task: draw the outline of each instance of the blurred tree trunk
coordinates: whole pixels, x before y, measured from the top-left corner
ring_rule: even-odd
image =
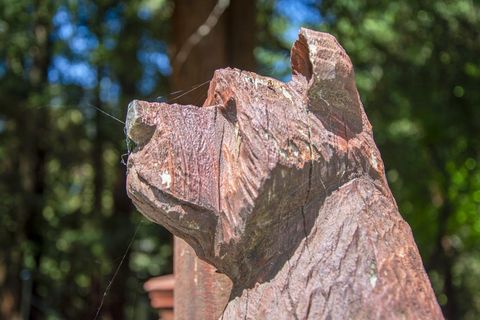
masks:
[[[104,125],[103,120],[104,115],[100,111],[95,109],[93,123],[95,130],[92,147],[90,151],[90,159],[93,171],[93,203],[90,215],[94,221],[100,221],[100,228],[104,229],[101,223],[104,219],[104,212],[102,204],[102,195],[104,191],[105,184],[104,173],[104,163],[103,159],[105,139],[106,139],[103,130]],[[90,299],[92,300],[90,306],[91,310],[87,311],[88,316],[94,315],[102,298],[103,291],[105,290],[105,283],[109,283],[103,280],[98,273],[93,273],[90,275],[91,279],[91,289]],[[95,93],[93,105],[100,109],[103,109],[100,99],[100,94],[98,86],[95,89]],[[99,84],[104,71],[101,66],[97,71],[97,81]]]
[[[32,65],[29,71],[29,80],[31,88],[30,96],[25,103],[31,108],[26,133],[22,145],[24,149],[22,155],[24,164],[25,200],[27,217],[25,227],[26,239],[32,246],[32,254],[35,268],[32,278],[31,290],[32,298],[29,315],[31,319],[41,319],[43,315],[34,302],[42,296],[39,290],[38,276],[44,248],[44,226],[43,211],[45,204],[46,178],[46,169],[48,153],[49,117],[47,106],[49,99],[46,91],[48,84],[48,70],[51,58],[51,43],[49,39],[51,28],[51,23],[49,11],[51,5],[36,3],[36,11],[34,17],[33,31],[34,45],[31,51]],[[23,297],[30,295],[30,292],[22,292]],[[24,306],[23,310],[28,310],[28,306]]]
[[[455,260],[455,250],[451,245],[449,238],[448,227],[449,222],[453,213],[453,207],[448,194],[448,186],[453,184],[448,174],[443,174],[443,183],[440,183],[440,193],[443,199],[443,203],[439,210],[437,226],[437,233],[433,242],[434,246],[426,267],[426,271],[438,271],[442,276],[442,292],[447,299],[445,303],[441,305],[444,316],[448,319],[457,319],[459,314],[456,298],[457,295],[455,286],[453,284],[453,263]],[[438,148],[433,145],[428,146],[432,164],[441,174],[446,165],[446,161],[440,157]]]
[[[111,261],[115,261],[112,268],[111,277],[115,271],[124,254],[125,256],[123,263],[108,294],[108,299],[105,304],[103,314],[114,320],[131,319],[126,313],[126,307],[131,297],[128,293],[132,291],[128,287],[128,281],[131,276],[131,269],[129,268],[130,254],[131,251],[125,252],[130,241],[135,231],[135,227],[132,223],[131,217],[133,206],[126,194],[126,167],[121,162],[121,154],[119,154],[118,162],[114,165],[113,172],[114,176],[112,190],[113,204],[112,215],[106,219],[102,228],[107,233],[112,235],[112,239],[109,243],[109,253]],[[132,44],[122,48],[118,58],[128,61],[136,61],[139,44],[138,32],[139,27],[136,23],[137,19],[136,12],[134,11],[126,16],[125,24],[120,37],[125,43]],[[137,75],[133,72],[131,67],[116,69],[117,79],[122,91],[119,104],[121,119],[125,119],[128,102],[139,96],[136,84],[138,80]],[[122,153],[126,152],[124,132],[119,126],[118,130],[112,131],[109,140],[115,144],[115,150],[119,150]]]
[[[23,77],[10,85],[15,89],[7,97],[9,105],[13,107],[12,111],[15,124],[15,132],[16,144],[13,148],[10,171],[12,190],[12,194],[16,194],[16,216],[18,228],[13,236],[17,242],[10,248],[4,246],[4,251],[0,256],[0,319],[17,319],[20,315],[24,318],[37,319],[41,317],[41,313],[38,308],[33,306],[40,298],[38,278],[44,247],[44,220],[42,215],[45,202],[46,180],[46,168],[48,153],[49,115],[46,104],[48,103],[47,76],[51,58],[51,43],[49,38],[51,31],[51,21],[52,3],[34,2],[31,8],[31,22],[28,26],[31,31],[31,49],[28,53],[28,61],[22,61],[22,68],[25,72]],[[25,260],[33,261],[33,270],[26,270]],[[24,248],[19,249],[18,243],[27,243]],[[25,88],[19,91],[15,85]],[[23,250],[26,246],[29,250]]]
[[[130,254],[131,251],[125,252],[128,244],[135,230],[131,220],[131,214],[133,206],[126,194],[126,167],[120,163],[120,158],[114,169],[115,178],[113,188],[113,213],[104,228],[110,235],[116,233],[121,235],[121,237],[114,237],[117,241],[112,241],[110,252],[112,261],[119,261],[125,255],[123,265],[119,270],[114,283],[109,293],[109,298],[104,315],[108,314],[111,319],[121,320],[128,319],[124,306],[128,305],[128,280],[131,275],[129,266]],[[119,81],[124,92],[120,103],[123,115],[126,113],[127,102],[135,98],[137,95],[133,79],[123,78]],[[125,150],[125,145],[119,145],[117,150]],[[113,141],[124,141],[119,137]],[[113,273],[118,265],[114,265],[112,271]],[[123,131],[119,130],[122,135],[123,138]]]
[[[188,40],[206,20],[218,2],[214,0],[191,1],[183,0],[176,0],[172,21],[173,27],[173,38],[171,42],[171,58],[173,69],[171,80],[171,90],[189,90],[210,79],[217,68],[235,67],[245,70],[255,70],[255,59],[253,53],[255,45],[255,0],[235,0],[230,2],[229,6],[212,29],[209,34],[202,38],[189,52],[184,61],[178,60],[178,52],[187,45]],[[216,318],[221,314],[230,294],[231,282],[225,275],[217,273],[212,266],[198,259],[192,248],[180,239],[176,237],[174,253],[174,271],[176,279],[174,299],[175,299],[175,315],[176,319]],[[208,85],[206,84],[174,101],[178,103],[191,104],[201,106],[206,96]]]
[[[104,115],[99,111],[95,110],[94,122],[95,132],[93,147],[91,151],[91,158],[93,170],[93,199],[92,216],[102,216],[103,212],[102,203],[102,194],[104,190],[104,168],[103,157],[105,138],[103,132],[103,119]],[[97,88],[95,98],[94,105],[101,109],[102,108],[99,96],[99,89]],[[100,71],[98,72],[99,76],[102,72]],[[97,79],[100,80],[100,75]]]
[[[228,7],[208,35],[202,38],[197,45],[193,47],[183,63],[178,63],[177,54],[185,45],[189,38],[205,21],[218,1],[214,0],[204,0],[198,1],[176,0],[172,21],[173,30],[173,38],[171,42],[171,58],[173,69],[171,80],[171,91],[182,90],[187,90],[194,86],[211,79],[213,72],[217,69],[225,67],[233,67],[253,71],[255,67],[255,59],[253,53],[255,45],[255,0],[237,0],[231,1]],[[206,85],[179,99],[179,103],[193,103],[202,104],[209,86]]]

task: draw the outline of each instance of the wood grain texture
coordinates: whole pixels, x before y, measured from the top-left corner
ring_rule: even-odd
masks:
[[[442,315],[408,225],[402,218],[387,184],[382,161],[355,85],[353,67],[346,53],[333,36],[301,28],[299,37],[292,50],[292,80],[288,83],[236,69],[216,70],[204,106],[191,106],[133,101],[130,106],[127,133],[138,144],[128,161],[127,191],[137,208],[151,220],[161,224],[191,245],[199,257],[212,265],[232,280],[233,287],[222,317],[228,319],[441,319]]]

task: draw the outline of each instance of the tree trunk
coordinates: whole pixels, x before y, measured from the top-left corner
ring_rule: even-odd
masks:
[[[173,26],[172,57],[173,72],[171,80],[171,86],[174,91],[192,89],[210,79],[216,69],[228,66],[237,67],[253,71],[255,65],[253,53],[254,44],[255,14],[255,2],[251,0],[243,1],[237,0],[233,1],[207,36],[201,39],[189,52],[185,60],[179,61],[178,54],[188,43],[190,38],[205,21],[217,3],[215,0],[192,1],[176,0],[173,18]],[[231,285],[229,279],[222,274],[216,273],[216,269],[198,258],[192,248],[182,240],[177,238],[174,242],[174,272],[176,277],[174,310],[176,319],[206,319],[220,315],[226,304]],[[174,101],[178,103],[200,105],[205,100],[208,86],[205,84]]]
[[[236,69],[218,70],[211,81],[207,99],[202,107],[132,101],[127,118],[127,134],[138,146],[128,159],[127,191],[137,208],[150,219],[161,224],[192,246],[199,257],[214,266],[232,280],[233,286],[228,304],[222,316],[226,319],[441,319],[442,315],[408,225],[402,218],[386,181],[382,160],[374,142],[371,128],[357,92],[352,64],[334,37],[327,34],[302,29],[291,53],[293,77],[289,84]]]
[[[49,38],[51,30],[51,21],[44,11],[51,9],[51,5],[36,3],[33,28],[34,45],[31,51],[32,65],[29,71],[29,82],[31,89],[30,96],[37,96],[35,105],[31,105],[32,124],[27,126],[25,139],[22,145],[27,149],[23,152],[25,169],[25,196],[26,212],[25,235],[27,240],[33,248],[32,253],[35,266],[31,280],[31,284],[22,288],[28,288],[32,292],[22,292],[22,300],[26,296],[31,296],[32,300],[41,300],[41,295],[39,289],[40,265],[44,250],[45,236],[43,232],[44,219],[42,214],[45,204],[45,199],[48,149],[49,143],[48,138],[50,125],[49,120],[49,113],[47,108],[48,96],[45,91],[47,87],[48,72],[51,56],[51,42]],[[21,307],[24,311],[30,309],[29,313],[22,316],[32,319],[41,319],[43,315],[38,308],[32,302],[30,305]],[[30,103],[27,99],[26,104]]]

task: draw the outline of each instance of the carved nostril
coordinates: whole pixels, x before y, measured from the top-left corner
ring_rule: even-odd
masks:
[[[149,141],[155,131],[155,125],[146,122],[144,116],[144,111],[141,109],[145,107],[141,105],[138,100],[133,100],[128,106],[127,113],[126,122],[126,131],[127,137],[133,141],[138,145],[142,145]]]

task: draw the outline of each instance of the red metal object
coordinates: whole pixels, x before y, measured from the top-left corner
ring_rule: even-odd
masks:
[[[173,294],[174,296],[175,279],[173,274],[161,276],[149,279],[144,285],[144,288],[148,293],[150,301],[152,307],[158,310],[160,319],[165,320],[169,320],[174,319],[174,301]]]

